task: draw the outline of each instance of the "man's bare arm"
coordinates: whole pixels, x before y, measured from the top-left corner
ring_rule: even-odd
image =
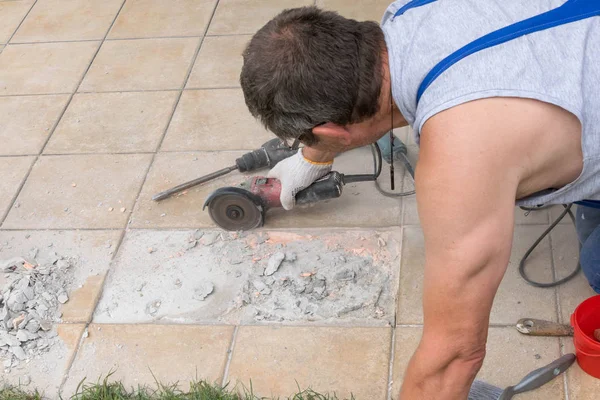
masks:
[[[466,400],[471,384],[483,361],[492,302],[509,261],[514,221],[514,202],[521,172],[517,152],[512,148],[513,138],[502,127],[502,121],[490,121],[483,104],[449,110],[431,119],[422,131],[421,150],[416,180],[419,213],[425,237],[426,258],[423,305],[424,309],[424,330],[421,342],[408,367],[401,395],[402,400],[438,399],[443,400]]]

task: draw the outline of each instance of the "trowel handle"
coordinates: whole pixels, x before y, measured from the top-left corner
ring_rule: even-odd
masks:
[[[563,356],[549,364],[536,370],[535,370],[527,375],[516,385],[513,388],[515,394],[533,390],[538,388],[549,382],[564,372],[575,362],[576,358],[575,354],[570,353]]]
[[[524,318],[517,321],[516,328],[520,333],[531,336],[573,336],[573,328],[569,325],[557,323],[550,321],[528,318]]]

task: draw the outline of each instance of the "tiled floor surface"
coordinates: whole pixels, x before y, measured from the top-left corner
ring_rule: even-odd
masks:
[[[252,34],[281,9],[315,4],[312,0],[0,0],[0,258],[6,258],[49,244],[82,257],[85,268],[74,275],[78,288],[62,311],[64,323],[57,328],[64,345],[4,377],[14,383],[26,372],[49,397],[71,393],[83,376],[92,381],[113,369],[127,385],[152,384],[155,380],[185,382],[197,377],[223,382],[253,383],[254,390],[264,395],[289,395],[298,385],[348,396],[352,392],[360,399],[397,399],[406,364],[420,337],[422,320],[420,301],[424,261],[423,242],[413,197],[399,200],[382,197],[368,184],[352,185],[338,201],[288,213],[273,213],[265,228],[294,233],[310,232],[335,233],[359,228],[371,235],[386,232],[402,241],[401,257],[394,259],[395,321],[391,326],[339,323],[197,325],[183,319],[137,324],[135,318],[115,324],[97,309],[98,304],[109,304],[120,283],[110,277],[116,267],[135,269],[135,250],[141,231],[211,229],[215,228],[201,206],[206,195],[214,188],[242,180],[238,173],[160,204],[150,201],[152,193],[231,164],[242,151],[256,148],[271,136],[247,113],[238,81],[242,50]],[[573,349],[569,340],[521,337],[512,327],[518,318],[533,317],[566,322],[577,303],[593,294],[581,276],[556,290],[531,288],[517,274],[518,258],[558,212],[543,210],[526,216],[518,209],[512,261],[498,294],[492,315],[488,356],[480,377],[499,386],[516,383],[526,373]],[[577,247],[572,226],[564,222],[530,257],[531,274],[543,280],[565,275],[577,259]],[[565,377],[522,399],[594,399],[600,392],[600,381],[591,379],[575,365]],[[316,0],[316,4],[353,18],[379,20],[389,0]],[[336,160],[336,169],[347,172],[369,168],[369,158],[356,151]],[[169,271],[157,272],[153,279],[170,278]],[[145,272],[151,281],[158,265]],[[408,137],[406,129],[397,134]]]

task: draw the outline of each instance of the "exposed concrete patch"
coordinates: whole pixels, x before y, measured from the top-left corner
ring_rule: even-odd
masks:
[[[174,322],[187,323],[219,323],[246,324],[266,322],[301,323],[312,321],[335,324],[387,325],[393,323],[398,277],[401,235],[399,230],[373,231],[352,231],[319,233],[307,231],[299,233],[275,232],[234,233],[218,231],[134,231],[128,232],[106,285],[93,322],[104,323]]]

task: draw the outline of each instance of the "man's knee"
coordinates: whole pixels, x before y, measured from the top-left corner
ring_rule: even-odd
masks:
[[[585,241],[583,240],[580,255],[580,263],[583,271],[593,290],[600,294],[600,220],[595,227],[589,227],[589,233],[584,237]],[[578,225],[578,234],[580,234],[580,228]],[[598,210],[598,216],[600,216],[600,210]],[[588,215],[592,216],[592,212]],[[586,214],[584,210],[584,217]],[[578,218],[579,216],[579,210],[578,212]]]

